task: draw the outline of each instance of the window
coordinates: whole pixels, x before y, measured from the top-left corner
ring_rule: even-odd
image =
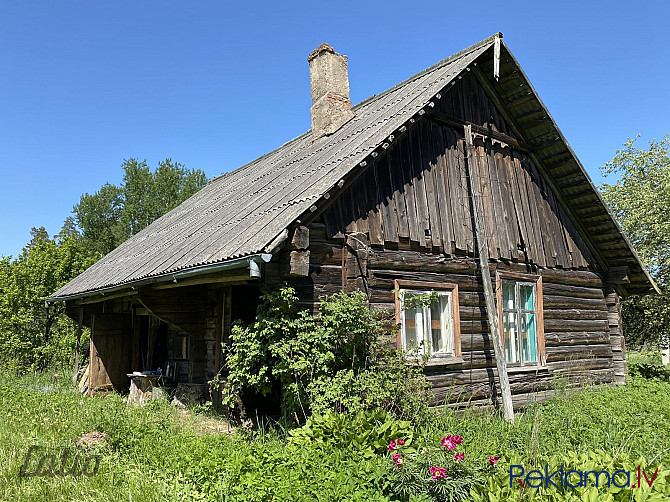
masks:
[[[499,277],[499,297],[503,344],[506,361],[510,366],[517,366],[536,365],[543,362],[544,343],[541,316],[541,280],[510,279],[503,277]]]
[[[458,313],[458,289],[456,285],[451,285],[424,283],[418,283],[407,281],[396,281],[396,308],[397,320],[401,325],[399,345],[405,350],[416,350],[431,357],[444,357],[453,356],[460,357],[460,323]],[[431,294],[435,293],[435,299],[428,304],[424,302],[411,302],[411,299]]]

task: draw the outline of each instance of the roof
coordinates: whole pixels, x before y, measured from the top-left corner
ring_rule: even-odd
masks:
[[[354,107],[355,117],[331,135],[313,142],[309,131],[243,167],[214,179],[199,192],[128,240],[52,295],[51,300],[93,294],[99,291],[142,282],[152,278],[171,277],[174,273],[204,271],[213,265],[260,253],[286,228],[319,201],[342,179],[402,126],[419,115],[434,97],[463,71],[495,45],[496,34],[446,59],[387,90],[364,101]],[[621,237],[621,233],[573,152],[568,150],[581,174],[607,215],[607,219]],[[569,147],[541,102],[539,106],[545,111],[544,119],[563,148]],[[628,241],[623,237],[626,259],[642,268]]]

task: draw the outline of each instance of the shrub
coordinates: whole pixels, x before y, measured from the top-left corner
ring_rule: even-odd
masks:
[[[388,339],[395,339],[397,329],[388,313],[370,310],[365,296],[362,292],[337,293],[323,300],[317,317],[296,307],[297,297],[293,288],[285,287],[278,291],[264,295],[254,323],[250,326],[234,325],[231,331],[231,346],[226,348],[225,363],[222,371],[226,376],[214,379],[213,386],[223,390],[223,403],[231,407],[236,406],[243,391],[250,390],[266,395],[270,394],[274,380],[278,380],[282,387],[282,410],[288,418],[299,413],[306,419],[313,410],[323,413],[330,409],[342,412],[353,412],[381,408],[399,415],[407,416],[426,406],[426,398],[429,386],[422,373],[420,365],[408,365],[403,353],[388,345]]]
[[[351,449],[370,457],[377,453],[385,453],[390,442],[396,438],[405,438],[407,445],[411,444],[414,432],[410,422],[395,419],[383,410],[378,410],[348,414],[340,414],[330,411],[323,415],[314,415],[307,420],[306,424],[289,432],[289,446],[304,446],[309,444],[326,445],[337,448]]]
[[[658,380],[666,382],[670,382],[670,367],[648,363],[629,364],[629,376],[639,376],[646,379]]]

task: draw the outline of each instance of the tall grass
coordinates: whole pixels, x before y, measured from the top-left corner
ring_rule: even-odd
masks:
[[[181,413],[161,400],[141,408],[127,406],[118,395],[86,398],[73,391],[66,376],[54,383],[48,374],[22,377],[0,377],[0,501],[104,501],[209,500],[257,501],[274,500],[387,500],[388,457],[365,457],[350,448],[307,445],[296,448],[287,447],[286,428],[270,426],[251,433],[205,434],[200,422],[214,418]],[[546,454],[605,450],[614,456],[622,452],[670,465],[670,384],[633,378],[626,387],[563,391],[548,404],[529,407],[511,426],[496,414],[470,410],[460,414],[446,410],[414,422],[416,444],[434,444],[447,434],[459,434],[464,438],[468,456],[519,455],[529,460]],[[19,477],[19,473],[30,446],[39,444],[51,452],[73,447],[82,435],[93,430],[108,434],[109,440],[87,453],[101,455],[100,470],[93,476]]]

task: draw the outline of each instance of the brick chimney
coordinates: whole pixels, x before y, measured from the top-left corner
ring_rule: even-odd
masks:
[[[311,111],[312,141],[335,132],[345,123],[355,116],[350,105],[347,56],[336,53],[330,45],[324,43],[309,54],[308,59],[310,72],[312,103]]]

